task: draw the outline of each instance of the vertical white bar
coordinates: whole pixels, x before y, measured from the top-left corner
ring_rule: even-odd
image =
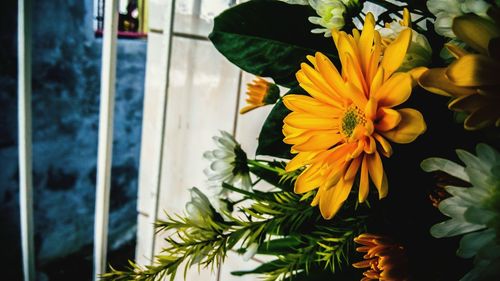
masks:
[[[135,257],[138,259],[147,261],[147,264],[152,264],[154,260],[155,236],[154,224],[157,219],[161,171],[163,162],[162,151],[164,144],[167,101],[167,95],[173,23],[174,18],[175,4],[175,0],[166,0],[160,5],[154,2],[150,3],[150,8],[158,7],[162,7],[161,15],[164,16],[161,37],[161,42],[150,40],[148,41],[148,60],[145,83],[145,89],[143,117],[141,141],[141,157],[139,171],[139,199],[143,202],[138,202],[138,208],[141,209],[144,204],[145,210],[138,211],[146,211],[148,215],[147,229],[138,229],[143,232],[140,238],[143,241],[138,241],[143,249],[143,253],[139,253],[141,257]],[[151,38],[158,36],[154,31],[150,31]],[[161,53],[159,56],[153,51],[158,49],[160,47]],[[149,23],[157,22],[159,19],[150,19]],[[160,44],[155,46],[149,44]],[[154,14],[150,12],[149,15]],[[151,57],[157,55],[157,57]]]
[[[100,107],[98,149],[96,200],[95,213],[94,236],[94,280],[98,280],[100,274],[106,273],[106,264],[108,232],[109,203],[110,189],[110,183],[112,156],[113,124],[115,89],[116,57],[116,46],[118,15],[118,0],[106,0],[105,4],[101,74]]]
[[[160,152],[159,157],[159,162],[157,176],[157,181],[154,192],[156,195],[154,204],[152,204],[149,218],[150,220],[150,224],[153,229],[151,232],[151,262],[154,263],[155,247],[155,238],[156,230],[154,226],[158,218],[160,189],[162,165],[164,164],[165,159],[163,159],[163,150],[165,139],[166,117],[167,101],[168,97],[167,96],[169,85],[169,77],[172,46],[173,27],[174,23],[175,9],[175,0],[167,0],[165,12],[167,18],[165,19],[163,31],[163,40],[165,40],[165,61],[164,61],[166,69],[165,85],[163,108],[162,113],[163,117],[162,121],[162,132],[161,141],[157,143]]]
[[[20,0],[18,3],[18,103],[19,171],[20,197],[20,207],[21,235],[24,281],[30,281],[35,280],[34,243],[33,204],[32,177],[32,129],[31,121],[32,117],[31,108],[31,4],[31,0]]]

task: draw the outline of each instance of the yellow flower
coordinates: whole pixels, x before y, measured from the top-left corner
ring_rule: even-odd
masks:
[[[385,281],[400,281],[409,280],[408,273],[408,261],[403,246],[400,245],[383,236],[364,233],[354,239],[355,242],[363,246],[356,248],[356,251],[366,253],[363,258],[366,260],[352,264],[356,268],[369,268],[363,273],[364,277],[360,281],[378,280]]]
[[[321,53],[307,57],[313,66],[303,63],[296,75],[301,87],[312,96],[296,95],[286,95],[283,99],[285,106],[292,111],[284,120],[283,132],[285,136],[284,142],[292,145],[291,152],[297,154],[287,165],[286,170],[291,171],[305,167],[295,182],[295,193],[303,193],[319,188],[311,205],[319,205],[322,216],[330,220],[337,212],[347,198],[357,175],[360,174],[358,200],[363,203],[369,194],[369,176],[378,190],[380,199],[388,194],[388,185],[380,154],[389,157],[392,153],[392,148],[388,140],[398,143],[410,143],[426,130],[426,125],[420,112],[412,108],[392,109],[408,100],[414,84],[409,73],[394,73],[402,62],[411,39],[412,33],[410,29],[403,30],[395,40],[382,51],[380,35],[375,29],[375,20],[370,12],[366,17],[363,31],[353,30],[353,36],[334,31],[333,36],[342,66],[341,75],[329,59]]]
[[[500,80],[498,74],[500,70],[500,26],[486,19],[473,14],[468,14],[454,19],[452,29],[458,38],[478,52],[470,53],[454,45],[447,46],[451,53],[455,56],[456,60],[447,67],[430,69],[422,74],[419,79],[420,85],[431,92],[453,98],[448,107],[452,110],[469,114],[464,122],[464,129],[474,130],[493,125],[500,126]]]
[[[379,29],[378,31],[381,35],[383,48],[387,46],[399,35],[402,30],[408,29],[412,29],[412,37],[411,42],[404,59],[398,71],[407,71],[417,67],[428,65],[431,61],[432,49],[426,37],[411,28],[411,15],[408,9],[404,7],[403,14],[403,19],[398,21],[396,20],[390,23],[386,23],[384,28]]]
[[[268,82],[260,77],[258,77],[253,80],[253,83],[247,83],[247,93],[248,97],[245,101],[249,104],[240,110],[240,114],[243,114],[252,110],[256,108],[270,104],[274,104],[279,97],[279,88],[274,84]]]

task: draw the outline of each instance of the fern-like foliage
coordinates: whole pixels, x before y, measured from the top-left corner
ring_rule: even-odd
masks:
[[[262,274],[266,280],[284,280],[298,273],[308,272],[311,267],[319,267],[333,272],[347,262],[347,254],[352,247],[352,238],[364,230],[363,218],[350,219],[340,216],[331,222],[323,220],[317,209],[310,206],[315,191],[302,196],[286,190],[280,189],[274,192],[246,191],[224,183],[223,187],[240,195],[252,204],[235,205],[236,212],[219,215],[211,208],[215,215],[194,219],[187,215],[166,215],[167,219],[156,223],[157,231],[166,235],[166,245],[161,255],[157,256],[153,266],[140,266],[132,262],[128,267],[122,270],[111,268],[111,272],[102,275],[102,280],[141,280],[148,281],[163,280],[168,276],[172,280],[183,265],[184,275],[191,266],[214,269],[222,263],[230,249],[243,254],[251,244],[259,244],[257,253],[274,256],[278,259],[250,271],[234,272],[235,275],[254,273]],[[283,169],[276,164],[260,163],[260,169],[274,172],[278,183],[284,183],[281,179]],[[293,181],[294,177],[288,175],[284,181]]]

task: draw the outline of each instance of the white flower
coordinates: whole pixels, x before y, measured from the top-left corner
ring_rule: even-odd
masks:
[[[224,182],[238,188],[249,190],[251,187],[251,182],[249,174],[249,169],[247,163],[247,158],[245,153],[241,148],[241,147],[231,135],[225,131],[221,131],[221,137],[217,136],[212,137],[218,149],[204,152],[203,156],[204,158],[210,161],[209,167],[204,170],[204,172],[208,179],[210,187],[217,189],[219,193],[223,193],[222,183]]]
[[[457,255],[464,258],[470,258],[475,256],[475,267],[460,280],[500,280],[500,246],[499,241],[500,235],[500,154],[491,147],[484,144],[479,144],[476,149],[477,156],[462,150],[457,150],[457,155],[464,162],[465,167],[451,161],[440,158],[430,158],[423,161],[421,166],[426,172],[441,171],[459,179],[470,183],[473,187],[446,186],[446,191],[452,196],[439,203],[439,210],[451,219],[433,226],[430,231],[432,236],[438,238],[464,235],[461,239]]]
[[[409,47],[403,62],[398,70],[406,72],[416,67],[428,65],[431,61],[432,49],[426,37],[423,35],[412,29],[412,39]],[[408,10],[405,7],[403,14],[403,21],[395,20],[391,23],[387,23],[384,28],[378,30],[385,44],[385,42],[389,43],[395,40],[403,30],[410,28],[411,30],[411,16]]]
[[[483,17],[487,17],[487,11],[491,5],[482,0],[427,0],[427,7],[431,13],[435,15],[436,19],[434,24],[436,33],[445,37],[454,38],[456,37],[452,30],[453,18],[469,13],[473,13]]]
[[[344,16],[345,11],[346,12],[347,8],[343,0],[309,0],[310,6],[315,10],[319,17],[309,17],[309,21],[314,24],[322,26],[324,28],[317,28],[310,31],[313,33],[324,33],[324,37],[331,37],[331,29],[340,29],[345,25]]]
[[[194,187],[190,189],[191,200],[186,204],[185,208],[188,215],[191,220],[196,222],[201,223],[205,222],[207,218],[213,218],[214,214],[213,209],[207,196],[201,192],[198,188]]]

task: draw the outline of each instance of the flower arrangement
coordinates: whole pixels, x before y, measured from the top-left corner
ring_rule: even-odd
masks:
[[[499,1],[437,0],[420,1],[346,0],[254,0],[237,5],[216,16],[210,40],[225,57],[243,70],[256,75],[256,79],[248,85],[248,105],[241,110],[241,114],[266,106],[274,106],[260,132],[255,159],[249,159],[235,138],[226,132],[214,137],[216,148],[204,154],[208,187],[215,191],[208,195],[193,187],[184,214],[170,214],[156,225],[159,233],[168,233],[167,244],[152,266],[143,267],[132,262],[124,269],[114,269],[102,276],[102,280],[173,280],[177,273],[192,266],[215,269],[223,263],[229,251],[239,253],[245,261],[256,255],[271,257],[257,267],[233,271],[234,279],[250,273],[267,280],[500,280],[500,155],[498,151],[500,119],[500,5]],[[453,148],[464,165],[437,156],[452,157]],[[255,186],[258,181],[266,181],[271,188],[263,191]],[[282,95],[278,86],[289,89]],[[469,152],[474,146],[476,154]]]

